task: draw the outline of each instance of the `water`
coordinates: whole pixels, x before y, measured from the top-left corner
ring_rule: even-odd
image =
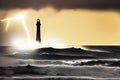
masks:
[[[83,58],[79,59],[75,57],[72,60],[71,58],[66,59],[65,60],[66,54],[68,58],[69,53],[61,53],[62,54],[62,58],[60,59],[54,59],[55,55],[58,54],[57,57],[61,57],[60,53],[56,53],[53,54],[47,53],[47,59],[46,59],[45,55],[43,60],[42,57],[43,59],[43,54],[41,54],[34,52],[34,53],[30,51],[24,52],[26,51],[21,51],[15,50],[11,48],[7,47],[7,49],[2,47],[0,52],[0,80],[120,80],[120,60],[119,58],[114,56],[112,59],[112,57],[108,58],[97,58],[99,59],[93,58],[85,59]],[[96,56],[98,57],[102,55],[96,53],[95,56]],[[88,55],[87,52],[86,54],[82,54],[82,56],[84,55]],[[80,55],[78,54],[74,54],[74,56]],[[72,55],[70,52],[70,58]],[[120,56],[118,53],[116,54],[119,56]],[[108,52],[107,55],[109,54]],[[91,54],[93,55],[95,54]],[[52,57],[53,55],[54,57]],[[111,53],[110,54],[111,56]]]

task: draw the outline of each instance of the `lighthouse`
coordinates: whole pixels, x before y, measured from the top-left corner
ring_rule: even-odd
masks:
[[[41,32],[40,25],[41,27],[40,19],[37,19],[36,28],[37,26],[36,31],[36,41],[40,42],[41,44]]]

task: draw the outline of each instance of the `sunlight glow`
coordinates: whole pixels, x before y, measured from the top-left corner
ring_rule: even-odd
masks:
[[[26,39],[27,40],[23,39],[15,38],[17,39],[14,39],[12,43],[15,48],[21,50],[30,50],[38,48],[42,47],[41,46],[39,42],[38,44],[38,42]]]
[[[60,48],[67,48],[67,46],[58,40],[54,38],[50,37],[52,38],[47,38],[47,40],[44,40],[40,45],[40,43],[36,41],[28,40],[27,39],[25,40],[26,39],[15,38],[12,43],[14,45],[12,46],[16,46],[14,47],[20,50],[29,50],[34,49],[47,47]]]

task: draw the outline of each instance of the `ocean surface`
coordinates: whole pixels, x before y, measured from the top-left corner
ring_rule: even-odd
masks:
[[[65,50],[62,49],[61,48],[59,53],[56,52],[59,50],[56,50],[56,51],[50,48],[46,50],[47,49],[43,50],[43,49],[31,51],[22,51],[14,49],[10,47],[0,47],[0,80],[120,80],[120,64],[119,53],[114,53],[102,52],[103,54],[101,55],[100,54],[102,53],[94,52],[89,52],[89,53],[85,51],[85,53],[82,51],[77,49],[73,49],[73,48]],[[107,55],[113,55],[115,54],[115,56],[111,57],[112,56],[108,57],[104,58],[105,57],[100,57],[104,54]],[[92,55],[94,56],[94,54],[99,58],[94,57],[89,57]],[[76,53],[76,50],[80,51],[82,53]],[[87,54],[88,58],[86,56]],[[57,57],[58,59],[55,58]],[[75,51],[75,55],[74,53]],[[97,55],[98,53],[98,57]],[[73,59],[72,57],[73,55]],[[43,58],[44,56],[44,60]],[[83,57],[84,56],[86,57]],[[118,57],[115,57],[116,56]]]

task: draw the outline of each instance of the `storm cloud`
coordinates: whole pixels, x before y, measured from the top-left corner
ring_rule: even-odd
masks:
[[[111,9],[115,9],[119,10],[120,8],[120,0],[0,0],[0,9],[5,10],[14,9],[18,8],[16,9],[26,9],[30,8],[38,10],[39,9],[49,6],[51,6],[57,9],[57,10],[66,9],[89,9],[102,10]]]

